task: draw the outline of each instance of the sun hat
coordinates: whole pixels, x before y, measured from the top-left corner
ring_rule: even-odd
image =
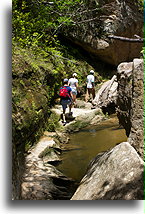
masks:
[[[90,73],[94,74],[94,70],[90,70]]]
[[[73,73],[73,76],[77,76],[77,73]]]
[[[66,77],[63,81],[64,83],[68,82],[68,79]]]

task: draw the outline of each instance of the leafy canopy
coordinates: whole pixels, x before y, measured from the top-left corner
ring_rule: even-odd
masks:
[[[13,28],[12,33],[14,42],[15,41],[21,46],[29,46],[27,47],[34,46],[34,47],[39,46],[43,47],[46,45],[52,45],[53,41],[57,40],[56,39],[56,34],[59,30],[61,27],[72,24],[72,17],[74,17],[77,13],[78,8],[80,8],[83,1],[81,0],[51,0],[53,1],[45,0],[13,0],[13,17],[12,22]]]

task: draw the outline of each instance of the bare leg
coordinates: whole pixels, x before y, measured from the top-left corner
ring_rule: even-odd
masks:
[[[76,104],[76,95],[73,95],[73,103],[75,107]]]
[[[62,115],[63,121],[65,124],[66,120],[65,115],[65,110],[67,109],[63,109],[63,114]]]
[[[95,90],[96,89],[92,88],[92,94],[93,100],[95,97]]]
[[[69,114],[71,114],[72,104],[72,102],[69,106]]]
[[[87,103],[89,99],[90,100],[92,93],[92,88],[87,88],[86,99],[87,97],[86,101]]]
[[[85,102],[88,102],[89,95],[88,88],[86,91]]]

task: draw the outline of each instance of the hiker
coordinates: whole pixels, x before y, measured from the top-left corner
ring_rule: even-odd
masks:
[[[64,126],[66,123],[66,119],[65,114],[67,106],[69,106],[69,115],[72,115],[71,109],[72,107],[72,90],[68,85],[68,79],[64,79],[63,81],[63,85],[60,89],[59,93],[60,99],[61,97],[60,103],[62,106],[63,111],[62,118],[62,122]]]
[[[69,79],[68,84],[72,90],[72,95],[73,99],[72,97],[73,101],[74,107],[76,106],[76,101],[78,86],[78,81],[77,77],[76,79],[77,75],[76,73],[73,73],[72,77],[73,75],[73,77]]]
[[[87,82],[87,88],[86,92],[85,101],[88,102],[88,98],[89,100],[91,95],[94,100],[95,96],[95,91],[94,84],[95,80],[94,75],[94,70],[90,70],[90,73],[87,77],[86,84]]]

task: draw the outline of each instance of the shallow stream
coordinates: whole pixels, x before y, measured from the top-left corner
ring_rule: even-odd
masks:
[[[127,140],[127,138],[125,134],[125,130],[119,126],[118,119],[115,117],[113,117],[109,119],[100,123],[100,124],[87,127],[80,131],[71,135],[69,144],[67,144],[64,151],[62,152],[61,157],[62,161],[60,163],[57,167],[62,173],[69,177],[70,177],[76,181],[79,182],[85,174],[88,165],[91,160],[99,153],[107,150],[113,147],[117,144],[123,142]]]

